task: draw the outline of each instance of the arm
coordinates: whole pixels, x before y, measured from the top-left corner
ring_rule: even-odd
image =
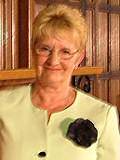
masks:
[[[98,143],[97,154],[97,160],[120,160],[120,137],[118,121],[118,115],[116,107],[110,107],[110,108],[107,114],[106,121],[103,131]]]

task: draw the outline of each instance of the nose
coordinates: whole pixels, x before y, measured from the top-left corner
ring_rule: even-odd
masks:
[[[52,51],[52,52],[49,57],[48,56],[47,62],[49,65],[54,66],[60,64],[60,57],[57,51],[53,50],[55,51]]]

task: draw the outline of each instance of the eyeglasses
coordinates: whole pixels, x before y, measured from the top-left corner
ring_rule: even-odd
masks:
[[[52,49],[47,46],[38,46],[40,47],[36,47],[35,50],[36,54],[40,56],[47,57],[48,57],[53,53],[54,49]],[[62,49],[58,51],[58,55],[59,55],[61,59],[69,59],[73,57],[74,55],[75,54],[80,51],[78,50],[80,49],[75,50],[77,51],[71,52],[71,50],[65,48],[63,49]]]

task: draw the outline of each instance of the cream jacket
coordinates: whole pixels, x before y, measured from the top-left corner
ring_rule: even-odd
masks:
[[[116,107],[112,106],[101,101],[80,91],[77,91],[77,95],[75,100],[73,104],[68,108],[63,111],[54,113],[51,116],[49,123],[46,110],[40,109],[32,105],[30,94],[31,92],[31,85],[27,85],[29,86],[24,86],[7,90],[1,91],[0,94],[0,160],[120,160],[120,137],[118,125],[118,117]],[[87,148],[73,144],[73,142],[69,140],[65,137],[68,122],[80,118],[88,119],[93,122],[98,131],[98,136],[97,141]]]

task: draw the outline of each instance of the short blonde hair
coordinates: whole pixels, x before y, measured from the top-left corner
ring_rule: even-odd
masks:
[[[66,5],[62,4],[53,4],[46,7],[41,11],[40,11],[33,24],[32,41],[32,46],[34,49],[35,44],[37,41],[38,40],[43,39],[47,37],[56,36],[56,34],[59,34],[67,32],[73,33],[70,31],[77,31],[78,37],[80,37],[76,40],[80,42],[80,50],[84,49],[86,43],[87,35],[87,26],[84,17],[83,17],[81,12],[76,9]]]

